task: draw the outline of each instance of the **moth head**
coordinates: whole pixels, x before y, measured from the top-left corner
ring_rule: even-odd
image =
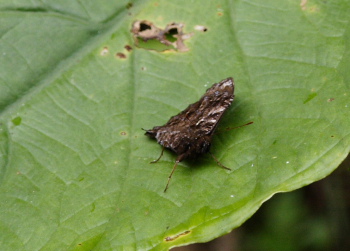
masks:
[[[142,128],[142,130],[146,131],[145,134],[146,135],[152,138],[155,138],[156,137],[157,129],[155,126],[153,129],[147,130]]]

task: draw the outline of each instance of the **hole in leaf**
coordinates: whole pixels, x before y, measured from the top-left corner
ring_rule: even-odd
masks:
[[[141,32],[147,30],[151,30],[151,26],[145,23],[140,23],[140,27],[139,31]]]
[[[163,29],[156,26],[151,22],[146,20],[141,21],[137,21],[133,23],[131,32],[133,33],[135,44],[138,47],[150,50],[160,51],[158,52],[169,50],[176,50],[181,52],[188,51],[188,48],[184,45],[184,40],[189,38],[192,34],[184,34],[182,30],[184,25],[180,23],[174,23],[169,24]]]

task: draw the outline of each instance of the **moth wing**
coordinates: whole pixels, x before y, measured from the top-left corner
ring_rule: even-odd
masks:
[[[228,78],[216,84],[209,88],[199,101],[190,105],[183,111],[179,114],[171,118],[166,125],[167,126],[186,127],[191,130],[196,131],[196,136],[199,137],[202,135],[208,135],[212,134],[215,130],[218,123],[223,115],[225,111],[231,104],[234,98],[234,83],[232,78]]]
[[[157,139],[158,143],[165,147],[170,149],[179,155],[186,154],[183,158],[187,156],[200,154],[209,150],[211,137],[225,111],[232,103],[234,96],[234,83],[232,78],[228,78],[210,87],[199,101],[190,105],[183,111],[177,115],[170,118],[166,124],[162,126],[157,126],[150,130],[146,130],[146,134]]]

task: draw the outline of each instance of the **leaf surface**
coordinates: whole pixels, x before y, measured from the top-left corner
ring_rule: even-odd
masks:
[[[239,226],[275,193],[291,191],[323,178],[333,171],[348,154],[350,142],[349,90],[350,74],[347,68],[350,63],[349,2],[345,1],[328,2],[320,1],[219,1],[200,4],[190,1],[137,1],[133,2],[104,0],[79,2],[53,1],[38,2],[34,1],[3,1],[0,5],[0,184],[0,246],[6,250],[165,250],[170,247],[211,240]],[[162,193],[176,156],[167,151],[157,164],[148,164],[159,156],[161,148],[156,142],[147,138],[141,128],[148,129],[162,124],[198,99],[214,83],[231,76],[235,79],[235,100],[223,119],[213,140],[211,150],[223,164],[231,168],[232,172],[217,168],[216,162],[206,155],[199,159],[181,162],[172,179],[167,193]],[[162,28],[173,22],[184,23],[184,32],[193,35],[185,42],[189,52],[159,52],[136,47],[130,30],[135,20],[147,20]],[[255,124],[222,133],[223,128],[242,125],[250,121]],[[206,27],[207,31],[195,30],[197,24]]]

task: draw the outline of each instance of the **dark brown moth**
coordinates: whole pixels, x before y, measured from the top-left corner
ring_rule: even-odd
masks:
[[[210,153],[219,166],[229,170],[231,170],[220,163],[210,152],[210,149],[212,137],[217,126],[224,113],[231,104],[234,98],[234,83],[233,78],[230,77],[212,85],[200,99],[200,100],[190,105],[183,111],[177,115],[170,118],[170,119],[164,126],[156,126],[151,129],[146,131],[145,135],[156,139],[159,144],[163,146],[162,152],[158,159],[150,163],[156,163],[163,155],[164,148],[168,148],[178,155],[172,171],[169,176],[164,192],[167,190],[171,177],[175,170],[178,163],[187,158],[193,158],[205,153]]]

